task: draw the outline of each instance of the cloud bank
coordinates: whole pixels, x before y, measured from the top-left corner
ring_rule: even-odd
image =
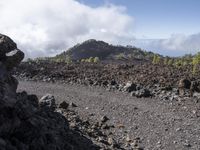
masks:
[[[19,48],[25,52],[26,58],[31,57],[53,56],[67,49],[72,46],[85,40],[92,39],[103,40],[112,44],[133,45],[140,47],[144,49],[160,53],[165,55],[178,56],[187,53],[194,53],[200,50],[200,33],[187,36],[183,34],[175,34],[167,39],[156,39],[151,40],[137,39],[134,35],[134,27],[135,23],[133,17],[127,14],[125,7],[108,4],[94,8],[75,0],[0,0],[0,33],[8,35],[17,43]]]
[[[155,39],[139,40],[139,39],[135,42],[137,46],[139,46],[145,49],[157,52],[161,54],[172,56],[179,56],[190,53],[194,54],[200,51],[200,33],[196,33],[198,34],[194,34],[186,36],[187,35],[181,34],[175,34],[171,35],[171,37],[167,39]]]
[[[125,7],[112,5],[106,5],[95,8],[93,8],[74,0],[1,0],[0,3],[0,32],[3,34],[9,35],[13,40],[17,42],[19,48],[20,48],[26,53],[26,57],[51,56],[57,54],[75,44],[91,38],[93,38],[106,41],[114,44],[129,43],[133,37],[133,33],[132,30],[134,22],[134,19],[126,13]]]

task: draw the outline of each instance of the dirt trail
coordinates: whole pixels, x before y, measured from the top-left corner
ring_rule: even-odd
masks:
[[[48,93],[52,94],[56,97],[57,103],[64,101],[75,103],[78,107],[74,109],[84,118],[89,118],[92,120],[99,120],[104,115],[110,118],[110,122],[116,126],[120,125],[124,125],[124,128],[116,128],[114,133],[118,139],[122,141],[125,134],[129,135],[131,139],[140,138],[140,144],[144,149],[155,150],[163,149],[166,150],[185,150],[189,149],[200,150],[200,104],[189,99],[178,102],[179,101],[161,101],[153,98],[139,99],[129,96],[127,93],[107,91],[108,90],[98,87],[92,87],[77,85],[73,85],[54,83],[32,82],[20,81],[18,91],[26,90],[29,93],[38,95],[40,97]]]

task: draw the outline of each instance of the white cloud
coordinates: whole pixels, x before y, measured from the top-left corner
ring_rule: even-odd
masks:
[[[10,36],[18,45],[18,47],[24,51],[27,57],[52,56],[76,44],[88,39],[92,38],[105,41],[114,44],[134,45],[139,47],[166,55],[182,55],[185,53],[194,53],[200,50],[200,33],[187,36],[183,34],[175,34],[167,39],[147,40],[134,39],[134,19],[126,13],[126,9],[125,7],[108,4],[94,8],[74,0],[0,0],[0,33]]]
[[[141,40],[139,39],[135,41],[136,45],[148,50],[151,50],[157,52],[161,54],[173,56],[178,56],[183,55],[187,53],[191,53],[193,54],[200,51],[200,33],[196,33],[198,34],[187,35],[187,36],[183,34],[175,34],[171,35],[171,37],[167,39],[153,39],[149,40],[149,39],[145,40]]]
[[[133,39],[132,28],[133,30],[133,18],[126,14],[126,10],[124,7],[112,5],[106,5],[95,8],[90,7],[74,0],[1,0],[0,3],[0,32],[9,36],[18,44],[18,47],[25,51],[27,57],[46,56],[54,55],[62,51],[79,42],[92,38],[103,40],[116,44],[122,43],[127,44]]]

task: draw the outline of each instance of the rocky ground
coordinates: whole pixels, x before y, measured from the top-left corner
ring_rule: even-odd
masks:
[[[137,62],[123,64],[115,63],[106,64],[102,63],[93,64],[89,63],[67,65],[62,63],[40,62],[27,62],[20,65],[15,74],[21,81],[20,90],[25,89],[40,96],[46,93],[52,93],[57,99],[58,105],[63,99],[68,103],[72,102],[77,105],[73,110],[79,114],[83,120],[90,122],[98,122],[102,116],[107,116],[109,119],[108,123],[113,127],[108,127],[109,130],[102,128],[107,132],[108,137],[112,134],[112,139],[124,149],[146,149],[150,150],[157,149],[163,149],[167,150],[178,149],[200,149],[199,144],[200,138],[199,117],[200,113],[199,100],[200,96],[199,91],[199,73],[193,74],[191,65],[179,68],[173,66],[159,65],[154,65],[148,62],[135,61]],[[104,137],[99,138],[94,139],[103,143],[108,142],[110,138]]]
[[[196,98],[200,98],[198,92],[200,92],[200,78],[198,70],[196,74],[192,74],[192,66],[179,67],[163,65],[164,64],[156,65],[149,62],[138,61],[128,63],[120,63],[122,64],[114,63],[76,63],[72,64],[49,62],[45,61],[35,62],[25,62],[20,65],[15,72],[15,75],[20,79],[32,81],[56,82],[67,83],[73,83],[91,86],[100,86],[105,88],[109,90],[116,90],[131,93],[132,96],[139,97],[157,97],[163,100],[174,99],[179,100],[180,96],[185,97],[193,96]]]
[[[82,120],[75,111],[69,109],[68,104],[64,101],[58,105],[56,105],[56,101],[53,95],[48,94],[38,99],[37,95],[29,94],[23,90],[17,93],[18,81],[12,75],[11,73],[14,67],[18,65],[24,57],[23,51],[17,49],[17,45],[9,37],[0,34],[0,150],[74,150],[89,149],[93,150],[104,149],[123,149],[123,144],[117,143],[111,135],[104,131],[104,128],[113,128],[106,123],[108,119],[104,115],[98,123],[94,123]],[[77,107],[72,102],[71,107]]]
[[[8,36],[0,35],[0,141],[0,149],[5,150],[61,150],[70,149],[80,150],[105,149],[140,149],[155,150],[159,149],[170,150],[177,149],[183,150],[192,149],[196,150],[200,149],[200,105],[199,100],[200,96],[199,91],[200,82],[199,73],[193,75],[191,66],[187,66],[180,68],[172,66],[158,65],[154,65],[149,62],[145,62],[137,61],[125,64],[113,63],[106,64],[104,63],[84,63],[68,64],[42,61],[36,62],[25,62],[18,66],[24,56],[23,52],[17,49],[17,46]],[[18,81],[11,75],[13,74],[20,80],[18,88]]]
[[[39,98],[46,93],[50,93],[54,95],[57,101],[58,106],[61,102],[66,101],[69,105],[69,109],[77,113],[84,122],[97,124],[101,123],[105,115],[109,120],[102,125],[103,132],[105,132],[107,136],[102,136],[98,135],[95,140],[105,143],[113,141],[123,148],[128,150],[131,149],[160,150],[187,150],[189,149],[200,150],[200,103],[192,98],[188,98],[186,97],[179,100],[174,99],[172,100],[162,100],[155,98],[138,98],[134,97],[129,94],[118,91],[109,91],[102,87],[97,87],[73,84],[39,82],[27,81],[20,81],[19,87],[19,91],[27,90],[30,93],[37,94]],[[88,124],[84,124],[87,126],[78,126],[83,130],[88,129]],[[74,126],[74,123],[69,121],[70,126]],[[110,149],[117,149],[116,147]],[[74,103],[75,107],[72,107]]]

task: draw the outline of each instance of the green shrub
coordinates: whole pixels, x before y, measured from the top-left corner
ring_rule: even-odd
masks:
[[[179,67],[183,66],[183,62],[182,59],[179,59],[175,61],[174,64],[175,67]]]
[[[193,70],[192,68],[192,73],[195,74],[197,70],[197,65],[200,64],[200,53],[199,54],[198,52],[192,60]]]
[[[95,57],[93,60],[94,63],[98,63],[100,61],[99,57]]]
[[[81,62],[96,63],[98,63],[100,61],[99,57],[89,57],[91,58],[81,59]]]
[[[123,53],[121,53],[117,55],[114,57],[118,60],[120,60],[126,58],[125,54]]]
[[[154,64],[158,64],[160,61],[160,56],[155,54],[153,58],[152,64],[153,63]]]
[[[90,63],[94,62],[94,58],[92,57],[91,56],[88,60],[89,64]]]
[[[72,63],[72,59],[71,56],[67,55],[65,61],[67,64],[71,64]]]
[[[85,59],[81,59],[81,62],[85,62]]]
[[[173,59],[169,59],[167,63],[167,65],[171,66],[173,63]]]
[[[166,58],[168,57],[164,58],[164,64],[167,65],[168,65],[168,58]]]

